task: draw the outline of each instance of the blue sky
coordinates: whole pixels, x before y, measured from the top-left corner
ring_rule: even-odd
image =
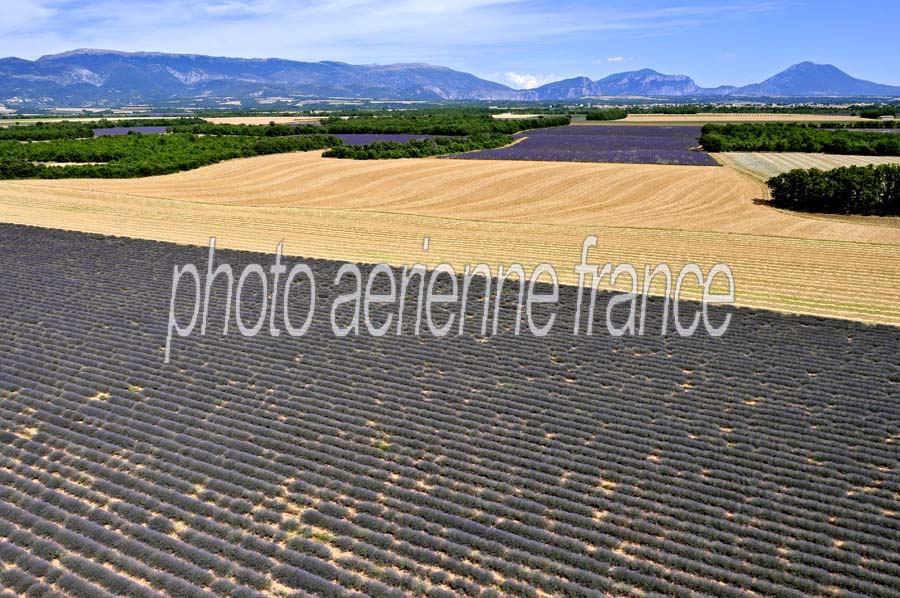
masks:
[[[448,66],[518,87],[527,87],[581,74],[596,79],[608,74],[648,67],[669,74],[689,74],[702,86],[755,83],[801,60],[835,64],[853,76],[900,86],[900,42],[894,2],[870,1],[801,0],[791,1],[744,0],[664,2],[641,0],[607,2],[511,0],[351,0],[292,2],[277,0],[215,0],[188,2],[181,0],[105,0],[97,1],[4,0],[0,29],[0,55],[33,59],[41,55],[84,47],[132,51],[145,50],[250,57],[276,57],[303,60],[339,60],[354,63],[426,62]]]

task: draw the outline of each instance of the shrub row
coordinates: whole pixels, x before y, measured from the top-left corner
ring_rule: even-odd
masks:
[[[321,123],[329,133],[404,134],[459,136],[503,134],[511,134],[525,130],[568,125],[571,118],[566,115],[548,116],[526,119],[494,119],[487,110],[473,109],[437,109],[435,110],[422,110],[384,115],[373,114],[343,119],[335,117],[327,119]]]
[[[207,122],[197,118],[160,118],[156,119],[129,119],[112,121],[104,119],[89,122],[59,121],[38,122],[32,125],[14,125],[0,129],[0,140],[31,141],[43,141],[65,139],[92,138],[94,128],[102,128],[148,126],[167,126],[180,128]]]
[[[600,121],[619,120],[627,117],[628,113],[626,110],[620,109],[594,109],[596,110],[591,110],[586,113],[586,120],[591,121]]]
[[[225,160],[271,154],[322,149],[341,145],[341,140],[333,136],[315,135],[284,137],[203,137],[186,134],[175,134],[164,136],[131,135],[82,140],[56,140],[51,143],[21,143],[13,141],[0,142],[0,179],[39,178],[128,178],[167,174],[196,168]],[[66,163],[62,166],[45,165],[39,162]]]
[[[714,152],[745,151],[810,152],[849,155],[869,155],[896,156],[900,155],[900,135],[865,131],[852,131],[838,128],[831,124],[826,128],[807,126],[795,123],[745,123],[741,124],[709,124],[704,126],[699,142],[705,151]]]
[[[491,135],[474,135],[466,137],[442,137],[427,139],[413,139],[404,143],[392,142],[378,142],[360,146],[340,145],[332,148],[323,154],[326,157],[367,160],[374,159],[418,158],[430,156],[442,155],[502,147],[513,142],[514,138],[509,135],[493,134]]]
[[[849,166],[826,171],[818,169],[795,169],[772,178],[767,183],[771,191],[774,205],[787,209],[818,212],[888,216],[900,215],[900,165],[888,164],[876,166]]]

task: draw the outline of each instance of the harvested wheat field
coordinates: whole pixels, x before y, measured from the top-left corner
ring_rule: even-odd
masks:
[[[508,113],[493,114],[492,118],[500,120],[511,120],[524,119],[539,118],[543,116],[542,114],[534,113],[514,113],[506,112]]]
[[[216,235],[220,247],[270,252],[283,239],[286,254],[368,262],[383,261],[397,265],[447,261],[460,268],[467,263],[520,263],[529,268],[547,260],[555,265],[563,283],[575,282],[573,271],[584,236],[597,233],[601,241],[592,259],[599,263],[628,261],[639,268],[667,261],[674,270],[691,261],[707,268],[720,261],[729,264],[735,273],[738,305],[899,325],[900,229],[802,217],[754,204],[764,191],[762,184],[725,167],[409,160],[366,162],[328,160],[311,153],[268,156],[224,163],[166,177],[126,180],[21,181],[0,183],[0,217],[2,221],[202,245]],[[431,251],[422,254],[421,237],[431,237]]]
[[[625,119],[614,121],[588,121],[583,124],[601,124],[605,122],[609,124],[687,124],[741,122],[837,122],[860,121],[862,117],[842,115],[816,114],[747,113],[699,113],[697,114],[629,114]]]
[[[214,123],[228,124],[266,125],[272,122],[280,124],[303,122],[319,122],[322,117],[298,116],[234,116],[232,117],[211,117],[204,120]],[[136,115],[125,115],[121,116],[99,116],[62,118],[58,117],[50,118],[29,118],[0,120],[0,127],[6,126],[34,124],[38,122],[55,122],[59,121],[82,122],[94,122],[100,119],[111,121],[122,120],[130,120],[153,119],[159,117]]]
[[[899,232],[862,225],[828,222],[771,209],[753,202],[768,193],[764,185],[729,168],[661,165],[507,161],[460,161],[439,159],[375,161],[325,160],[318,151],[236,160],[167,176],[125,180],[83,179],[32,181],[0,184],[5,185],[74,189],[211,204],[262,207],[356,210],[494,222],[631,227],[756,234],[871,243],[900,243]]]
[[[132,115],[106,116],[102,115],[88,116],[68,117],[57,115],[52,116],[28,118],[14,118],[0,119],[0,127],[16,126],[21,125],[31,125],[40,122],[52,123],[65,121],[70,122],[95,122],[102,119],[107,121],[132,120],[153,119],[157,117],[142,115]]]
[[[210,122],[220,124],[268,125],[271,122],[278,124],[284,124],[300,122],[317,122],[321,120],[321,117],[298,116],[235,116],[231,117],[212,117],[204,119]]]
[[[746,152],[745,152],[729,152],[713,154],[718,161],[726,165],[764,180],[796,168],[806,169],[811,168],[830,169],[845,166],[859,166],[875,164],[900,164],[900,157],[890,156],[864,156],[809,153]]]

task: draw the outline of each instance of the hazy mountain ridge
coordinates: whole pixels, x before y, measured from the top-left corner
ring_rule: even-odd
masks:
[[[155,53],[125,53],[112,51],[81,50],[40,57],[34,61],[9,58],[0,60],[0,101],[12,97],[27,99],[49,98],[63,104],[75,101],[120,103],[174,100],[209,95],[240,98],[285,95],[390,99],[479,99],[499,93],[509,95],[513,90],[503,85],[444,67],[420,64],[374,65],[354,65],[330,61],[313,63],[274,59],[249,59]]]
[[[595,81],[583,76],[554,82],[533,89],[518,90],[459,71],[427,64],[355,65],[335,61],[303,62],[280,59],[251,59],[151,52],[131,53],[101,50],[75,50],[30,61],[17,58],[0,59],[0,102],[19,102],[49,105],[122,104],[214,98],[253,99],[278,96],[321,98],[363,98],[392,100],[513,100],[552,101],[604,96],[684,97],[695,96],[751,97],[768,96],[900,96],[900,87],[879,84],[854,78],[835,67],[807,62],[797,64],[762,82],[741,87],[702,88],[687,75],[667,75],[648,69],[614,74]]]
[[[774,97],[847,96],[900,96],[900,86],[889,86],[854,78],[833,66],[802,62],[787,69],[760,83],[737,87],[725,85],[713,88],[703,88],[697,85],[693,79],[684,75],[665,75],[650,69],[614,74],[599,80],[585,83],[582,78],[570,79],[566,81],[551,83],[530,91],[531,99],[548,100],[576,97],[623,96],[658,96],[673,97],[696,96]],[[579,82],[572,87],[577,90],[589,90],[589,93],[574,97],[565,86],[566,82]]]
[[[900,87],[879,84],[854,78],[832,65],[822,65],[803,61],[760,83],[739,88],[740,92],[746,95],[879,95],[891,96],[900,94]],[[819,93],[811,94],[803,91],[813,86]]]

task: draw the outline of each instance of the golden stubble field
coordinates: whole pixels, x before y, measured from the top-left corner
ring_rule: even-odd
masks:
[[[283,124],[305,122],[319,122],[324,117],[296,115],[298,116],[245,116],[213,117],[205,118],[206,121],[219,124],[267,125],[271,122],[278,124]],[[109,121],[126,120],[142,120],[153,119],[159,117],[136,115],[105,116],[99,115],[90,117],[81,116],[44,118],[38,117],[0,120],[0,127],[8,126],[33,124],[39,122],[69,121],[74,122],[93,122],[102,118]]]
[[[754,202],[767,193],[760,182],[728,167],[630,165],[428,159],[362,162],[324,159],[316,152],[268,156],[228,162],[170,176],[128,180],[9,181],[0,183],[0,217],[2,221],[203,245],[212,235],[220,247],[272,252],[281,239],[288,255],[395,264],[450,262],[460,270],[465,263],[509,264],[518,261],[529,269],[542,262],[553,263],[565,284],[575,282],[574,268],[585,235],[596,234],[601,242],[590,258],[595,263],[630,261],[640,270],[664,261],[676,270],[690,261],[707,268],[721,261],[733,267],[739,305],[900,325],[900,228],[785,213]],[[429,253],[420,250],[423,236],[432,238]]]
[[[271,121],[277,124],[284,124],[304,122],[317,122],[323,119],[321,117],[299,116],[234,116],[230,117],[211,117],[204,119],[210,122],[220,124],[268,125]]]
[[[741,122],[843,122],[862,121],[861,117],[844,115],[814,114],[747,113],[700,113],[696,114],[630,114],[624,119],[616,121],[588,121],[583,124],[661,124],[665,125],[718,123]]]

